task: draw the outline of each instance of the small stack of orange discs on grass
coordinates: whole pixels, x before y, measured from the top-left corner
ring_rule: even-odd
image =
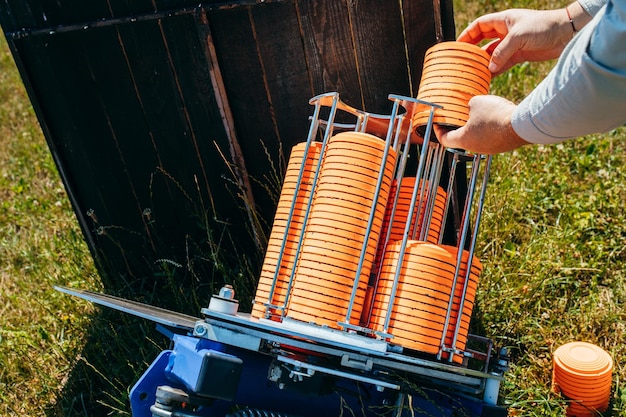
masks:
[[[600,347],[586,342],[571,342],[557,348],[553,355],[553,385],[555,390],[561,392],[563,396],[570,400],[566,413],[568,417],[592,417],[597,416],[608,408],[611,390],[613,361],[610,355]]]
[[[306,228],[292,290],[288,304],[288,316],[295,319],[339,329],[338,323],[346,321],[351,297],[355,285],[355,297],[349,320],[354,323],[359,322],[370,272],[373,264],[386,206],[395,168],[396,157],[394,149],[388,149],[388,158],[384,161],[386,142],[372,135],[355,132],[343,132],[330,138],[325,153],[310,215]],[[372,209],[375,213],[368,237],[366,232]],[[378,192],[377,183],[382,169],[382,183]],[[361,263],[361,252],[364,247],[365,255]],[[357,277],[360,264],[361,276]]]
[[[437,44],[426,51],[422,75],[418,92],[417,99],[444,107],[435,109],[433,123],[454,128],[463,126],[467,121],[469,114],[468,102],[473,96],[488,94],[491,80],[491,74],[488,68],[490,57],[488,53],[479,47],[468,43],[451,41]],[[430,106],[418,105],[413,117],[413,125],[420,131],[428,122],[430,111]]]

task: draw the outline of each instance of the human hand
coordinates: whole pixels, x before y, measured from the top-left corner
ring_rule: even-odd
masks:
[[[458,129],[449,131],[445,127],[435,124],[433,128],[440,143],[446,147],[451,148],[463,149],[472,152],[483,154],[493,154],[505,152],[518,148],[528,143],[516,134],[511,125],[511,117],[516,107],[515,104],[499,96],[487,95],[473,97],[469,102],[470,113],[467,123]]]
[[[481,17],[472,22],[458,37],[458,41],[476,44],[484,40],[494,40],[484,47],[491,54],[490,70],[494,75],[498,75],[519,63],[527,61],[542,61],[557,58],[570,40],[574,33],[566,11],[562,9],[543,11],[524,9],[510,9],[504,11],[488,14]],[[580,11],[572,5],[572,9],[578,14]]]

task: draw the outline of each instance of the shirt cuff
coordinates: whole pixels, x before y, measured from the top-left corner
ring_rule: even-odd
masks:
[[[529,100],[523,100],[516,108],[512,115],[511,122],[512,127],[516,134],[526,141],[532,144],[553,144],[560,143],[571,138],[567,137],[558,137],[549,135],[540,129],[535,123],[533,119],[533,115],[531,109],[531,105]]]
[[[578,0],[578,2],[587,13],[592,16],[595,16],[600,9],[607,3],[607,0]]]

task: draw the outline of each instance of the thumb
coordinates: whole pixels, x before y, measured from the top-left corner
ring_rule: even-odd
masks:
[[[445,147],[450,148],[458,148],[459,139],[462,135],[462,131],[464,127],[457,129],[451,130],[447,128],[441,126],[437,124],[433,124],[433,129],[437,138],[441,144]]]

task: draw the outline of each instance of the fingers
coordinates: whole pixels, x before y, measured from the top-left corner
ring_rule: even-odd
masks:
[[[502,12],[498,12],[482,16],[469,24],[460,34],[457,39],[459,41],[477,44],[483,40],[501,38],[505,37],[508,32],[506,21]]]
[[[495,44],[491,52],[491,60],[489,64],[489,70],[494,74],[499,74],[516,63],[511,63],[514,54],[517,53],[519,48],[516,45],[516,39],[509,36],[507,36]]]

